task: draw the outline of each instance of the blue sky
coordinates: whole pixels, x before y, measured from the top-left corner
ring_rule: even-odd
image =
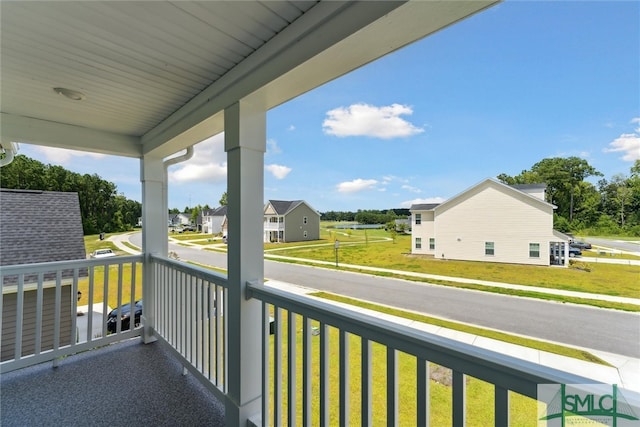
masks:
[[[507,1],[400,50],[268,112],[267,118],[267,152],[265,156],[265,199],[304,200],[320,211],[346,211],[408,207],[413,203],[437,202],[444,200],[485,179],[503,173],[515,175],[546,157],[581,156],[608,178],[620,173],[628,175],[634,160],[640,157],[640,1],[585,1]],[[222,134],[197,145],[192,160],[169,168],[169,208],[200,205],[215,207],[226,188],[226,160]],[[81,173],[95,173],[116,184],[119,192],[132,199],[141,200],[137,160],[47,149],[21,144],[19,153]]]

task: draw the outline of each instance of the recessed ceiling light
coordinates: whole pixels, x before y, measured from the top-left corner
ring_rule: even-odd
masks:
[[[83,100],[87,97],[82,92],[60,87],[55,87],[57,88],[53,88],[53,89],[56,93],[66,97],[72,100],[77,101]]]

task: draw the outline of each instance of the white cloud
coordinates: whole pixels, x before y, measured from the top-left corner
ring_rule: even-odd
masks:
[[[266,143],[267,147],[267,151],[266,153],[267,155],[272,154],[277,154],[281,153],[281,150],[276,140],[271,138],[267,139]]]
[[[224,150],[224,134],[219,134],[200,143],[194,146],[194,153],[192,158],[187,161],[180,163],[170,167],[168,177],[170,183],[217,182],[222,182],[226,180],[227,176],[227,167],[226,154]]]
[[[374,189],[378,181],[373,179],[366,179],[368,180],[358,178],[352,181],[343,182],[338,184],[336,187],[339,192],[346,193],[350,193]]]
[[[345,107],[340,107],[327,112],[327,117],[323,123],[323,131],[327,134],[340,137],[355,136],[366,136],[387,139],[411,136],[425,131],[415,126],[401,117],[403,115],[410,115],[414,112],[409,106],[397,104],[379,107],[360,103]]]
[[[274,177],[278,179],[283,179],[290,173],[292,169],[288,167],[281,165],[274,164],[270,164],[265,166],[265,170],[273,174]]]
[[[34,150],[42,154],[48,162],[61,165],[67,165],[71,163],[72,159],[80,157],[90,157],[88,158],[98,159],[106,157],[104,154],[87,152],[78,151],[66,149],[41,146],[33,146]]]
[[[633,161],[640,160],[640,126],[639,126],[634,129],[634,133],[624,134],[621,135],[609,144],[609,148],[605,148],[603,152],[619,152],[623,153],[622,160],[633,162]],[[630,124],[640,125],[640,116],[631,120]]]
[[[421,193],[421,190],[418,188],[408,185],[402,185],[401,188],[408,191],[416,193]]]
[[[441,197],[431,197],[429,198],[419,198],[407,201],[401,203],[401,207],[404,208],[408,208],[412,206],[410,205],[417,204],[421,204],[442,203],[447,199],[445,199]]]
[[[288,128],[289,131],[293,131],[297,128],[293,125],[290,125]]]

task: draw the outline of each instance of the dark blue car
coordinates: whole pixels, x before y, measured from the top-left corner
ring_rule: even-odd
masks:
[[[131,308],[131,304],[127,303],[118,308],[114,309],[107,314],[107,331],[110,333],[115,333],[117,329],[117,321],[118,313],[120,313],[121,323],[121,331],[125,331],[130,329]],[[134,311],[134,327],[139,326],[142,313],[143,305],[142,299],[134,303],[135,310]]]

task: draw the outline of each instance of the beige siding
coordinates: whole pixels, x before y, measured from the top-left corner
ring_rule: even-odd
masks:
[[[15,353],[16,333],[17,293],[6,293],[3,295],[1,349],[0,361],[12,359]],[[22,356],[34,354],[36,335],[37,293],[34,289],[24,292],[22,343]],[[43,290],[42,325],[41,338],[42,346],[41,351],[53,349],[54,340],[55,306],[55,287],[48,287]],[[72,287],[64,284],[61,289],[60,338],[60,346],[70,345],[72,337],[75,338],[75,332],[71,332],[72,316],[72,304],[71,293]]]
[[[435,238],[434,211],[416,211],[412,213],[412,233],[411,252],[415,254],[434,255],[435,251],[429,249],[429,238]],[[416,248],[416,238],[421,238],[421,249]],[[421,224],[416,224],[416,214],[421,214]],[[437,242],[436,240],[436,250],[437,248]]]
[[[528,196],[501,186],[489,183],[477,187],[460,197],[436,210],[436,256],[451,259],[549,265],[549,242],[556,239],[552,235],[553,223],[553,209],[551,205],[540,203]],[[540,258],[529,257],[529,243],[540,243]],[[495,255],[485,255],[485,242],[494,242]]]
[[[286,214],[284,223],[285,229],[284,238],[286,242],[313,240],[320,240],[320,218],[319,214],[304,203],[302,203]],[[306,225],[303,217],[307,218]]]

